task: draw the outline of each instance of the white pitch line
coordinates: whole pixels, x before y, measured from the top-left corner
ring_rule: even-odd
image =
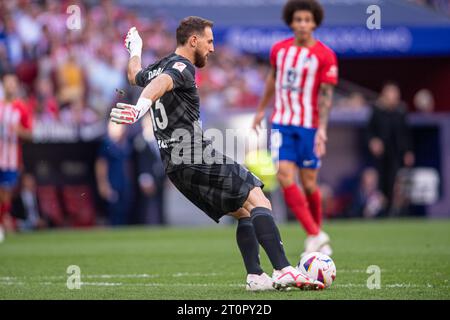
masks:
[[[80,282],[80,285],[83,286],[116,286],[122,286],[122,283],[118,283],[102,282]]]
[[[96,278],[142,278],[156,278],[161,276],[158,274],[112,274],[92,275],[85,275],[81,274],[81,277],[84,278],[91,278],[89,279]]]
[[[92,279],[96,279],[98,278],[103,279],[126,278],[157,278],[165,275],[155,274],[97,274],[81,274],[81,278]],[[177,277],[193,277],[198,276],[211,277],[228,275],[229,276],[234,274],[230,273],[228,274],[222,273],[194,273],[185,272],[181,273],[176,273],[166,276]],[[54,280],[65,279],[68,277],[64,275],[37,275],[35,276],[24,276],[19,278],[30,279],[35,279]],[[3,276],[5,277],[0,277],[0,281],[17,280],[18,277]]]
[[[337,273],[365,273],[368,271],[365,269],[339,269],[338,268]],[[384,273],[389,271],[385,269],[384,269],[379,269],[381,270],[379,271]]]
[[[99,278],[101,279],[122,278],[156,278],[161,276],[158,274],[103,274],[97,275],[85,274],[81,274],[81,278],[95,279]],[[68,277],[63,275],[51,276],[41,275],[43,276],[27,276],[24,278],[37,279],[43,279],[52,280],[65,279]]]
[[[5,282],[0,281],[0,286],[5,285],[5,286],[12,285],[25,285],[25,283],[20,281],[3,281]]]
[[[183,273],[178,273],[172,274],[172,277],[176,277],[193,276],[218,276],[225,275],[225,274],[217,273],[191,273],[185,272]],[[231,275],[229,274],[227,274],[227,275]]]

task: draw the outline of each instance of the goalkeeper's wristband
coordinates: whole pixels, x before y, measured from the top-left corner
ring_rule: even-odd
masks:
[[[139,98],[137,103],[136,104],[136,109],[138,112],[137,119],[135,120],[138,120],[146,114],[152,105],[153,103],[151,99],[147,99],[147,98],[142,97],[140,98]]]
[[[133,48],[133,50],[130,50],[130,59],[135,56],[139,57],[141,60],[142,51],[142,47],[137,47],[139,48]]]

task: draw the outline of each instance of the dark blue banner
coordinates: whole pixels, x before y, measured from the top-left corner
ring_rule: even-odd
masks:
[[[385,57],[408,56],[441,55],[450,55],[450,28],[444,27],[384,27],[379,30],[370,30],[364,27],[357,26],[355,27],[350,26],[346,27],[322,27],[316,33],[316,37],[334,50],[340,57]],[[292,32],[288,28],[235,27],[230,28],[216,28],[216,43],[226,43],[241,51],[258,55],[267,56],[272,45],[279,40],[292,36]]]

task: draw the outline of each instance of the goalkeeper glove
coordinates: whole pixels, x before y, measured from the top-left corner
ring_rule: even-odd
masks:
[[[125,46],[130,54],[130,58],[134,56],[138,56],[140,59],[142,50],[143,44],[142,40],[136,28],[137,27],[132,27],[128,32],[124,41]]]
[[[136,122],[143,116],[147,113],[150,108],[152,104],[152,100],[145,98],[140,98],[136,105],[127,104],[123,103],[117,103],[115,108],[113,108],[110,114],[111,121],[118,124],[132,124]]]

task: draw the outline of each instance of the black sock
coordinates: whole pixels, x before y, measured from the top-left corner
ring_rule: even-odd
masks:
[[[251,212],[251,217],[257,239],[266,252],[273,266],[276,270],[280,270],[285,267],[289,266],[290,264],[286,257],[280,235],[279,231],[271,214],[271,210],[263,207],[255,207]]]
[[[257,274],[259,275],[263,273],[263,271],[260,266],[259,253],[259,244],[257,240],[252,222],[250,217],[246,218],[242,218],[238,220],[238,225],[236,233],[236,239],[243,258],[246,269],[248,274]]]

